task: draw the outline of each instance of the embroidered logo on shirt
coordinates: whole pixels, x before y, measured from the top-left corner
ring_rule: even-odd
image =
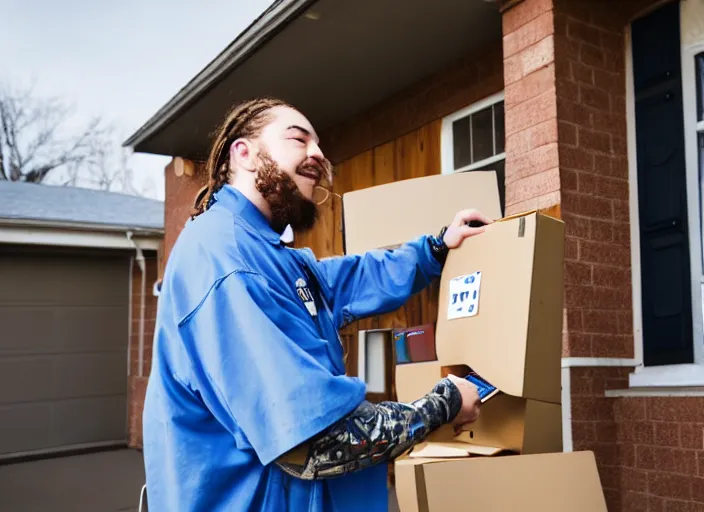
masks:
[[[296,287],[299,298],[303,301],[311,316],[317,316],[317,310],[314,299],[313,295],[307,285],[306,281],[300,277],[296,282]]]

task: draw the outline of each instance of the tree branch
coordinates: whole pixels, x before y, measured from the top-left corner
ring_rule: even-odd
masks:
[[[91,119],[76,131],[73,106],[54,98],[40,98],[34,95],[32,86],[19,91],[0,84],[0,180],[23,181],[40,183],[46,180],[49,175],[56,176],[58,183],[74,186],[86,185],[108,190],[116,188],[133,193],[137,192],[132,183],[132,175],[127,165],[126,152],[119,144],[114,127],[105,123],[98,117]]]

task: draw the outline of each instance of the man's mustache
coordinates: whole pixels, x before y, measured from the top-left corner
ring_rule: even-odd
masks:
[[[309,158],[300,165],[298,169],[302,171],[307,170],[313,170],[317,173],[319,182],[324,179],[331,184],[333,179],[332,170],[333,168],[331,162],[327,159],[320,160],[311,158]]]

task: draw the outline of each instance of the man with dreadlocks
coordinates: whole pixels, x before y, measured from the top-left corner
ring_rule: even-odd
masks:
[[[256,99],[234,107],[218,132],[207,164],[209,183],[197,208],[172,250],[164,275],[156,324],[154,354],[143,419],[145,465],[150,510],[158,512],[197,511],[383,511],[387,509],[386,464],[444,424],[462,425],[477,419],[479,401],[476,388],[462,378],[443,378],[427,395],[411,403],[365,402],[365,383],[346,375],[338,328],[354,320],[395,310],[439,275],[448,251],[484,229],[469,227],[469,221],[492,222],[476,211],[461,211],[440,236],[422,236],[395,250],[317,260],[310,250],[295,250],[281,243],[281,233],[288,226],[299,232],[313,228],[318,213],[312,194],[322,181],[331,182],[331,167],[319,148],[317,135],[308,120],[296,109],[277,99]]]

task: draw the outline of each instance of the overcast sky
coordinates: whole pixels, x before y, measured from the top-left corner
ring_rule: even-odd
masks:
[[[97,113],[114,122],[121,131],[121,142],[135,131],[272,3],[272,0],[200,0],[184,2],[161,0],[122,0],[118,2],[97,2],[93,0],[2,0],[0,40],[0,81],[22,86],[34,81],[37,93],[60,97],[75,104],[79,115],[86,120]],[[155,196],[163,200],[163,168],[170,159],[156,156],[134,155],[131,162],[140,185],[153,181]]]

